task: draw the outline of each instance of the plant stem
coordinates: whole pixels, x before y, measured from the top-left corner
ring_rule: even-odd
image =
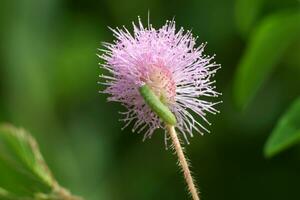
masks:
[[[189,167],[189,165],[183,151],[179,140],[177,136],[177,134],[175,130],[175,127],[171,125],[166,125],[168,132],[171,137],[174,148],[178,157],[180,167],[181,167],[190,193],[193,199],[194,200],[200,200],[198,193],[198,191],[196,187],[192,176]]]

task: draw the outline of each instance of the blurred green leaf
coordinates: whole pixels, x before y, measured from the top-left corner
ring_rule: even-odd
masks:
[[[60,187],[51,174],[40,152],[37,144],[33,137],[24,130],[15,128],[10,125],[0,125],[0,169],[1,173],[0,184],[0,195],[1,199],[68,199],[66,198],[77,199],[76,197],[72,197],[66,190]]]
[[[300,142],[300,98],[298,98],[281,118],[273,131],[267,141],[264,148],[264,153],[266,157],[271,157],[293,145]]]
[[[9,125],[2,125],[0,128],[0,169],[10,173],[3,174],[1,178],[0,185],[4,189],[11,191],[18,194],[23,195],[30,193],[39,191],[46,192],[51,191],[51,188],[54,183],[54,181],[39,151],[35,140],[22,129],[16,129]]]
[[[264,0],[237,0],[236,3],[235,8],[235,12],[236,24],[239,32],[244,36],[246,36],[250,31],[253,26],[254,25],[257,18],[260,13],[262,7],[264,2]]]
[[[17,199],[17,198],[13,196],[8,192],[2,188],[0,188],[0,199],[3,200],[12,200]]]
[[[299,39],[300,31],[300,11],[287,11],[285,12],[276,14],[267,18],[256,28],[250,40],[247,48],[237,68],[237,71],[235,76],[234,93],[235,100],[239,108],[244,108],[248,103],[271,72],[274,67],[278,62],[283,54],[290,45],[290,44]]]

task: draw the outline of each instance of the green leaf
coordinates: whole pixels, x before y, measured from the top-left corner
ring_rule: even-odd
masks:
[[[52,187],[55,183],[41,155],[35,140],[27,133],[22,129],[17,129],[9,125],[0,125],[0,167],[1,171],[9,172],[1,174],[0,187],[7,190],[19,195],[25,195],[32,194],[36,192],[50,192]]]
[[[263,6],[264,0],[237,0],[235,6],[235,12],[236,24],[239,31],[243,36],[246,36],[248,34],[255,23],[256,20]]]
[[[237,68],[237,71],[235,76],[234,91],[234,96],[236,103],[239,108],[245,108],[251,99],[279,61],[284,53],[291,44],[299,39],[300,31],[300,13],[299,10],[295,11],[288,11],[276,14],[269,17],[262,21],[262,22],[255,30],[250,40],[247,48]]]
[[[281,118],[277,124],[267,141],[264,148],[264,155],[267,157],[271,157],[275,155],[293,145],[300,142],[300,98],[298,98],[291,106]]]
[[[59,199],[61,200],[66,199],[77,199],[77,197],[73,197],[64,189],[58,185],[58,184],[51,174],[51,173],[39,150],[38,144],[32,136],[23,129],[18,129],[10,125],[4,124],[0,126],[0,179],[0,199],[15,200],[27,200],[50,199],[54,200]]]

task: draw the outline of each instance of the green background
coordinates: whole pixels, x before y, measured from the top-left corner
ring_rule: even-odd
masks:
[[[187,190],[176,163],[176,159],[171,150],[165,151],[163,131],[157,131],[151,140],[142,141],[142,135],[131,133],[131,127],[122,131],[119,112],[125,110],[117,103],[107,103],[106,96],[98,93],[102,87],[97,84],[99,74],[104,72],[98,66],[100,59],[96,56],[97,48],[101,48],[101,42],[114,40],[108,27],[125,26],[131,30],[131,22],[136,20],[139,15],[146,24],[149,10],[151,22],[156,28],[162,26],[166,20],[175,17],[177,26],[192,29],[194,34],[199,36],[198,42],[208,42],[205,54],[216,54],[216,61],[222,65],[216,76],[218,90],[224,94],[218,99],[225,102],[217,106],[221,114],[207,116],[213,125],[209,127],[212,133],[202,136],[198,135],[190,140],[191,144],[185,147],[192,162],[192,170],[199,186],[203,199],[215,200],[226,199],[231,200],[300,199],[299,189],[300,169],[300,146],[297,145],[270,159],[265,158],[263,152],[264,144],[280,117],[299,94],[300,78],[300,39],[287,45],[266,77],[264,82],[246,108],[241,111],[234,101],[234,82],[237,68],[255,32],[255,27],[266,17],[285,10],[299,10],[300,4],[298,0],[274,1],[268,0],[208,1],[192,0],[188,1],[94,0],[2,0],[0,4],[0,122],[9,122],[17,126],[26,128],[37,138],[42,152],[55,176],[62,185],[89,200],[149,199],[187,199]],[[262,46],[272,47],[275,43],[288,39],[288,34],[273,43],[267,42]],[[270,54],[259,54],[263,58],[268,58]]]

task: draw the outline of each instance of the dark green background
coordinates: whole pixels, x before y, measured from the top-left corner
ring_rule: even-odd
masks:
[[[270,159],[263,158],[263,145],[274,127],[279,117],[299,93],[299,78],[300,74],[299,45],[291,45],[285,53],[282,59],[248,107],[242,112],[235,108],[232,92],[234,76],[237,66],[251,36],[253,30],[240,30],[237,25],[239,20],[236,15],[237,2],[230,0],[201,1],[197,0],[185,1],[97,0],[2,0],[0,4],[0,122],[9,122],[27,129],[32,132],[39,142],[41,150],[59,182],[76,194],[84,196],[87,200],[112,200],[187,199],[186,187],[176,164],[176,159],[171,150],[165,151],[162,131],[158,131],[151,140],[142,141],[142,135],[132,134],[130,127],[121,132],[122,125],[118,112],[124,110],[118,103],[106,103],[106,96],[97,93],[101,88],[97,83],[99,74],[103,71],[96,65],[101,61],[95,56],[102,41],[113,41],[112,34],[107,27],[113,27],[125,25],[131,30],[131,22],[136,21],[139,14],[145,24],[149,9],[153,26],[160,27],[168,19],[175,17],[177,25],[193,30],[194,35],[199,35],[198,42],[208,42],[206,54],[216,54],[216,61],[222,65],[216,76],[218,90],[224,94],[219,99],[225,102],[217,107],[222,113],[215,116],[209,116],[209,120],[213,123],[210,134],[194,137],[186,148],[188,155],[192,162],[192,170],[199,186],[203,199],[212,200],[230,199],[231,200],[300,199],[299,189],[300,169],[300,147],[296,146]],[[278,1],[256,1],[262,4],[253,10],[258,13],[253,21],[252,28],[264,17],[281,10],[299,8],[299,0]]]

